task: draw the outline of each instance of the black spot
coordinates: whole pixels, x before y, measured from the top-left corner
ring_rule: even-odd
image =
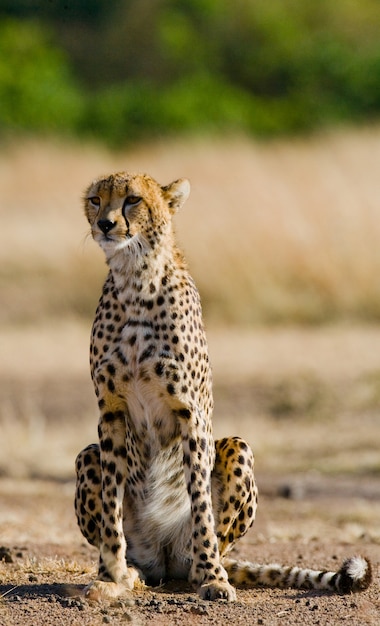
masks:
[[[132,335],[129,340],[129,345],[132,346],[135,344],[137,338],[136,335]]]
[[[85,465],[89,465],[92,461],[92,458],[90,454],[88,453],[86,454],[85,455],[83,461]]]
[[[145,307],[149,310],[152,310],[154,305],[154,304],[153,300],[146,300],[142,299],[140,303],[141,305],[141,306]]]
[[[126,449],[125,446],[121,446],[119,447],[114,449],[114,453],[115,457],[117,457],[119,456],[125,459],[127,455]]]
[[[96,476],[95,471],[93,468],[90,468],[87,472],[87,477],[88,479],[93,481]]]
[[[102,451],[107,452],[109,452],[113,450],[113,443],[111,438],[106,438],[100,442],[100,444]]]
[[[149,358],[155,354],[156,348],[154,344],[151,344],[144,350],[139,359],[139,363],[141,363],[145,360]]]
[[[163,375],[164,371],[164,366],[162,362],[158,362],[155,366],[155,371],[157,375],[161,377]]]
[[[111,485],[112,480],[110,476],[108,475],[107,475],[104,480],[104,485],[108,487]]]
[[[88,523],[87,528],[90,534],[94,533],[96,529],[96,525],[93,519],[90,519]]]
[[[175,393],[175,388],[173,384],[169,383],[167,386],[167,391],[170,395],[174,395]]]

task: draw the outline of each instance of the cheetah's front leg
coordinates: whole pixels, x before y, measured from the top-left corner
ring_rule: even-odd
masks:
[[[100,552],[100,560],[98,578],[87,587],[86,595],[96,600],[114,598],[121,595],[127,590],[132,590],[138,578],[138,572],[133,568],[126,567],[126,542],[123,529],[123,502],[127,472],[126,431],[125,417],[122,411],[110,411],[102,414],[98,426],[100,447],[101,483],[101,516],[99,548]]]
[[[189,576],[189,580],[196,588],[201,597],[208,600],[225,599],[232,601],[236,599],[235,589],[229,584],[227,573],[221,564],[212,508],[211,487],[211,473],[214,455],[214,445],[211,435],[207,431],[206,422],[201,418],[186,411],[183,415],[189,416],[181,419],[184,454],[184,469],[188,493],[191,500],[192,534],[192,564]]]

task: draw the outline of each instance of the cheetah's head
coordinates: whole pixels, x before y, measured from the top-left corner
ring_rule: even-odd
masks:
[[[142,254],[154,248],[167,233],[171,231],[171,217],[182,205],[186,200],[190,191],[190,185],[188,179],[179,179],[166,186],[161,186],[148,175],[122,172],[96,179],[90,185],[84,194],[84,204],[85,214],[90,224],[93,238],[103,249],[108,259],[112,258],[119,250],[124,250],[128,253]]]

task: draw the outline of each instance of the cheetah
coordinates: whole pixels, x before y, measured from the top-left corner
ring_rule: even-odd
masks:
[[[95,599],[111,599],[127,593],[140,584],[156,585],[168,579],[187,579],[203,599],[235,601],[235,587],[269,586],[324,589],[342,592],[365,589],[371,581],[371,564],[361,556],[348,559],[337,572],[322,571],[236,561],[227,556],[236,541],[248,531],[255,519],[258,492],[254,478],[254,459],[249,445],[238,436],[213,441],[211,419],[213,408],[212,379],[199,295],[182,254],[175,243],[172,218],[188,197],[191,186],[186,178],[163,187],[148,175],[123,172],[99,178],[91,183],[84,195],[84,209],[94,239],[104,251],[109,270],[94,320],[90,350],[91,373],[100,412],[98,427],[99,442],[84,449],[76,459],[77,482],[75,504],[78,525],[87,541],[100,550],[98,576],[86,589],[87,597]]]

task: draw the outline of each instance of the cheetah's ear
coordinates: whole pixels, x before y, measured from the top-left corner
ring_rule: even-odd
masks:
[[[190,192],[190,184],[188,180],[184,178],[177,180],[170,184],[166,186],[162,187],[164,197],[168,204],[170,210],[172,214],[175,214],[182,206],[189,196]]]

